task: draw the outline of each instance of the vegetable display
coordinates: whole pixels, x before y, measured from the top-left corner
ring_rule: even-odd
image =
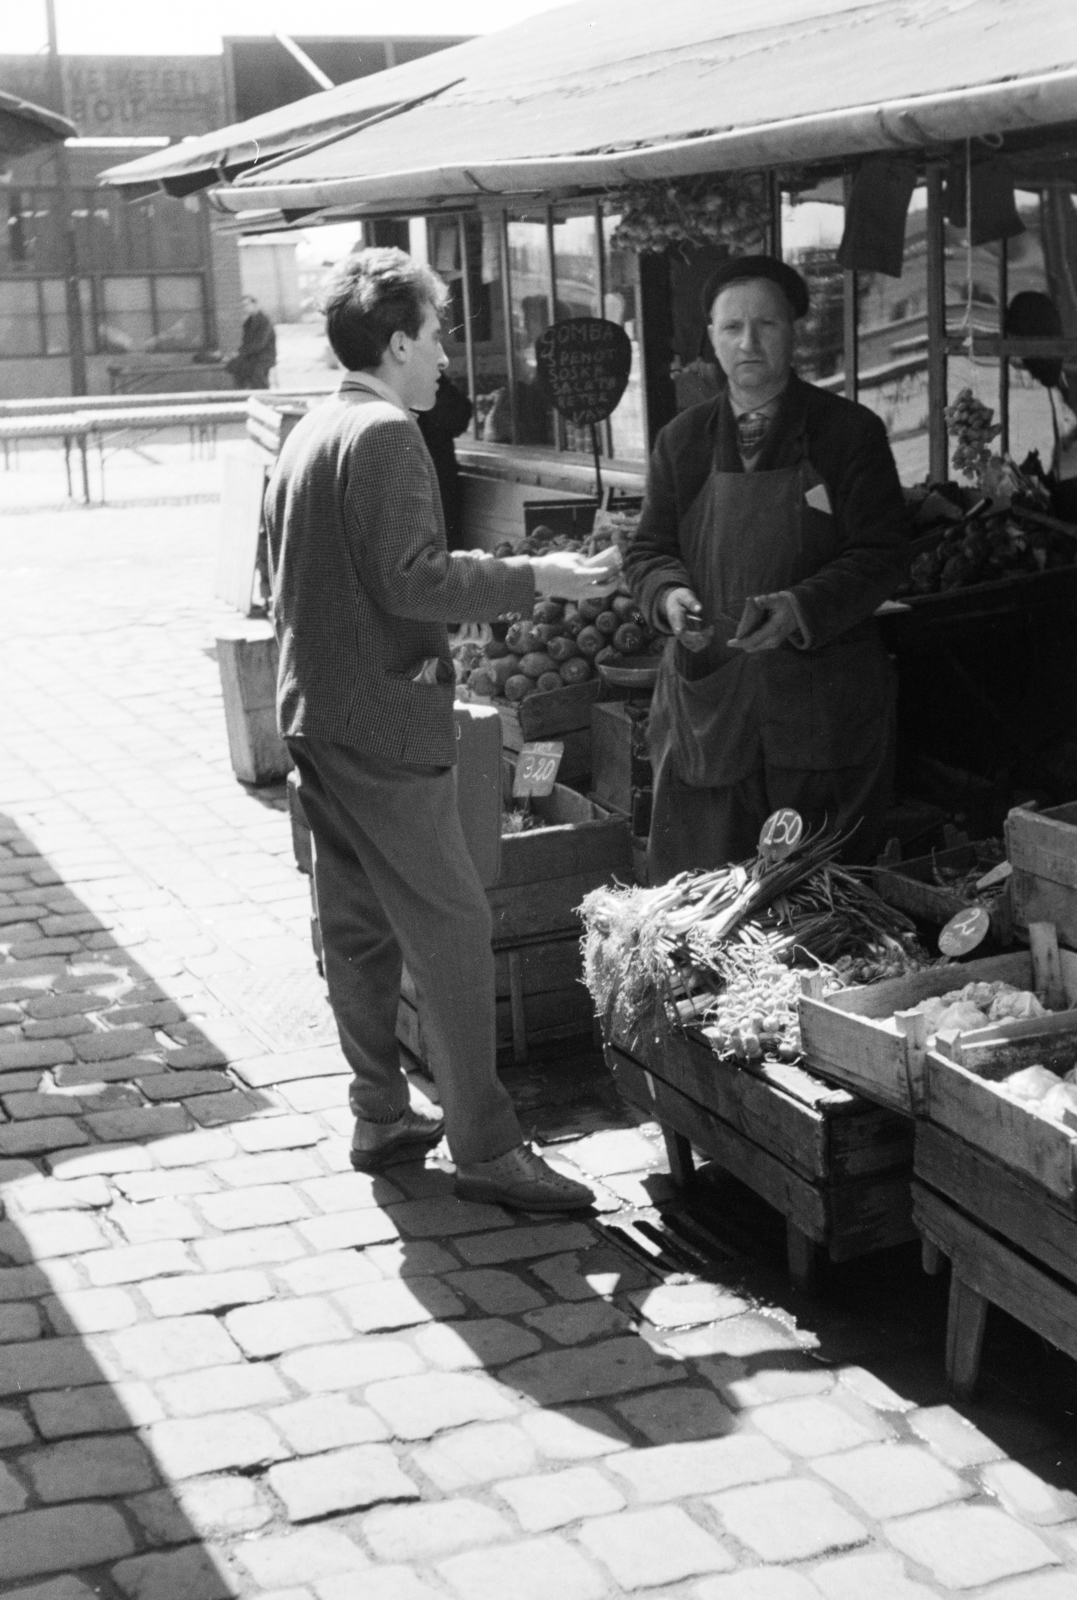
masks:
[[[585,599],[577,603],[548,599],[536,601],[531,617],[504,616],[481,652],[471,652],[458,674],[472,697],[520,702],[534,695],[589,681],[602,664],[616,665],[659,651],[659,636],[646,625],[632,595],[623,590],[602,599]],[[581,545],[540,525],[521,544],[498,546],[495,555],[536,554],[555,548],[579,549],[590,555],[609,545],[621,530],[607,522]]]
[[[907,973],[930,963],[916,943],[913,922],[877,897],[857,873],[836,864],[842,840],[832,833],[807,840],[784,860],[770,865],[759,858],[710,872],[684,873],[658,889],[601,888],[583,901],[585,981],[608,1028],[632,1027],[650,1009],[671,1019],[699,1019],[716,1055],[744,1060],[796,1061],[801,1052],[796,1002],[803,968],[822,975],[825,990]]]
[[[954,484],[927,486],[908,492],[912,557],[908,583],[898,593],[914,597],[1077,564],[1077,528],[1050,514],[1051,496],[1047,482],[1035,475],[1028,462],[1022,471],[1007,457],[991,453],[989,445],[999,430],[992,413],[965,388],[946,412],[949,431],[956,441],[952,466],[971,482],[970,488]]]

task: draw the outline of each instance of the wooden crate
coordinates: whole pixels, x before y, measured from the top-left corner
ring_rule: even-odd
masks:
[[[217,628],[216,648],[230,756],[236,779],[256,788],[281,781],[292,766],[291,758],[278,730],[276,707],[276,686],[278,663],[278,647],[272,626],[268,621],[240,619]]]
[[[937,1271],[939,1254],[949,1257],[952,1271],[946,1345],[946,1372],[956,1393],[966,1398],[976,1385],[988,1305],[995,1304],[1071,1356],[1077,1356],[1077,1219],[1037,1183],[1012,1171],[947,1130],[919,1123],[915,1139],[913,1199],[914,1219],[925,1245],[925,1268]]]
[[[1022,929],[1037,921],[1054,922],[1061,943],[1077,950],[1077,801],[1039,812],[1020,807],[1011,811],[1005,821],[1007,856],[1013,865],[1012,888],[1015,922]]]
[[[632,882],[631,838],[626,820],[611,815],[579,793],[558,783],[549,796],[532,800],[533,809],[547,825],[539,829],[503,836],[499,877],[487,891],[494,918],[494,949],[541,937],[570,932],[580,935],[580,922],[577,909],[586,892],[617,879],[623,883]]]
[[[592,760],[592,744],[590,726],[541,736],[559,739],[565,747],[559,770],[559,777],[564,784],[585,781],[590,775]],[[501,720],[503,749],[507,754],[516,755],[532,736],[525,735],[521,723],[518,706],[499,701],[495,704]]]
[[[591,999],[583,983],[579,939],[575,933],[495,951],[496,1026],[498,1059],[503,1062],[524,1060],[531,1046],[591,1034],[594,1026]],[[430,1068],[431,1046],[422,1022],[421,1010],[411,977],[405,971],[396,1037],[423,1066]]]
[[[939,885],[935,878],[936,867],[965,873],[975,868],[980,858],[975,844],[966,843],[902,862],[880,862],[873,874],[874,888],[881,898],[911,916],[940,927],[975,901],[966,900],[952,888]],[[982,903],[989,914],[991,935],[1003,946],[1012,944],[1013,918],[1008,888]],[[991,869],[984,865],[984,874]]]
[[[607,1044],[606,1059],[623,1098],[662,1124],[674,1177],[685,1183],[692,1178],[692,1147],[716,1161],[786,1217],[790,1274],[800,1287],[810,1286],[821,1251],[837,1262],[913,1238],[909,1189],[913,1135],[908,1123],[814,1077],[800,1067],[771,1063],[744,1066],[721,1061],[694,1032],[639,1031],[630,1037],[616,1036]]]
[[[1034,988],[1033,959],[1029,950],[975,961],[952,963],[903,978],[833,993],[824,1000],[804,996],[800,1002],[800,1023],[806,1061],[810,1069],[886,1107],[910,1116],[925,1113],[925,1052],[915,1030],[908,1038],[889,1025],[891,1018],[932,996],[940,995],[974,981],[1004,981],[1024,990]],[[1077,956],[1064,950],[1060,954],[1061,977],[1066,1005],[1077,1004]],[[1022,1029],[1023,1024],[1007,1023],[986,1030],[992,1037]]]
[[[502,837],[500,876],[487,890],[492,915],[497,991],[498,1052],[521,1062],[533,1044],[583,1035],[593,1030],[591,1000],[582,983],[581,925],[577,910],[585,894],[611,880],[633,882],[631,838],[626,820],[611,815],[575,791],[556,783],[551,795],[532,799],[532,807],[547,826]],[[429,1046],[422,1030],[414,991],[405,986],[397,1035],[418,1061],[429,1062]],[[511,789],[512,763],[505,762],[506,795]]]
[[[966,1063],[955,1061],[933,1050],[925,1054],[925,1121],[954,1134],[1052,1196],[1056,1202],[1077,1213],[1077,1132],[1046,1118],[1004,1093],[998,1082],[982,1074],[995,1068],[1002,1076],[1001,1063],[991,1061],[989,1046],[965,1047]],[[1068,1063],[1077,1062],[1077,1028],[1072,1027],[1066,1037]],[[1006,1070],[1015,1070],[1009,1041],[1002,1052]],[[1043,1062],[1046,1051],[1037,1051],[1036,1058]],[[1016,1061],[1016,1066],[1030,1064],[1026,1059]]]
[[[597,802],[628,817],[633,835],[644,836],[649,831],[652,800],[652,770],[646,731],[648,708],[634,703],[610,701],[594,704],[591,713],[592,760],[591,765],[592,794]]]

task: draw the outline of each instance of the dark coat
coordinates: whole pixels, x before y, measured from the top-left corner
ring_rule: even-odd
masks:
[[[444,374],[439,381],[434,408],[417,414],[417,422],[435,467],[445,521],[447,544],[450,551],[468,548],[463,526],[463,493],[453,440],[466,429],[471,419],[473,408],[470,400]]]
[[[530,565],[524,557],[501,560],[448,554],[434,467],[412,415],[368,387],[354,373],[343,380],[340,391],[314,408],[287,438],[266,493],[265,512],[273,580],[274,621],[280,646],[278,717],[283,737],[316,737],[392,761],[450,766],[456,760],[453,675],[446,620],[492,619],[509,610],[530,613],[535,593]],[[438,682],[416,681],[417,670],[432,659],[442,663]]]
[[[757,472],[794,465],[803,434],[809,462],[826,488],[833,516],[832,557],[792,589],[814,646],[825,645],[868,617],[898,588],[907,571],[908,557],[903,496],[883,423],[867,408],[803,382],[792,375],[757,461]],[[625,576],[650,624],[669,632],[657,605],[666,588],[693,585],[682,559],[678,536],[681,520],[703,487],[713,466],[724,472],[742,472],[732,409],[725,394],[681,413],[659,433],[651,459],[640,524],[625,553]]]

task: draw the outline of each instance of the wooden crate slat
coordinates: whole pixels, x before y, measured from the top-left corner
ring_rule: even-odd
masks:
[[[1071,1356],[1077,1356],[1077,1292],[1062,1285],[915,1179],[912,1188],[914,1218],[919,1230],[950,1258],[955,1275],[968,1287]]]
[[[1006,1237],[1056,1271],[1077,1283],[1077,1218],[1052,1204],[1049,1196],[1040,1187],[1001,1166],[989,1156],[945,1130],[922,1122],[917,1128],[914,1159],[915,1176],[953,1202],[986,1227]]]
[[[822,1193],[771,1153],[761,1148],[698,1102],[674,1088],[611,1046],[606,1055],[619,1089],[632,1104],[683,1135],[798,1226],[807,1235],[819,1243],[827,1242],[829,1216]]]
[[[1063,1204],[1072,1207],[1075,1202],[1075,1176],[1077,1172],[1077,1136],[1059,1124],[1049,1121],[1003,1093],[998,1085],[930,1050],[926,1055],[926,1120],[951,1132],[1041,1186]]]
[[[671,1032],[658,1049],[647,1051],[645,1055],[621,1051],[616,1043],[611,1047],[623,1058],[721,1118],[726,1125],[758,1142],[809,1179],[821,1180],[829,1174],[829,1151],[826,1122],[821,1113],[792,1099],[750,1075],[722,1063],[705,1048]]]
[[[570,877],[506,887],[496,886],[487,892],[493,917],[493,940],[495,947],[511,945],[544,934],[566,933],[580,928],[578,908],[584,896],[594,888],[607,881],[605,874],[586,872]]]
[[[873,1019],[848,1013],[824,1001],[803,997],[799,1004],[802,1044],[810,1067],[879,1104],[909,1117],[917,1110],[919,1090],[904,1038],[878,1026]]]

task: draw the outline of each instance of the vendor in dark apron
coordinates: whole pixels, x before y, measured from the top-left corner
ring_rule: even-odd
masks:
[[[783,806],[798,810],[809,828],[836,827],[849,835],[845,859],[869,860],[876,848],[891,785],[894,729],[894,674],[871,614],[899,586],[907,566],[903,498],[884,428],[869,410],[800,381],[791,368],[794,319],[808,311],[808,288],[797,273],[773,258],[755,257],[724,263],[705,290],[704,311],[728,389],[719,399],[689,409],[662,430],[655,444],[640,527],[625,555],[625,574],[650,623],[669,634],[649,723],[655,789],[648,863],[653,884],[688,868],[708,868],[752,855],[765,817]]]

